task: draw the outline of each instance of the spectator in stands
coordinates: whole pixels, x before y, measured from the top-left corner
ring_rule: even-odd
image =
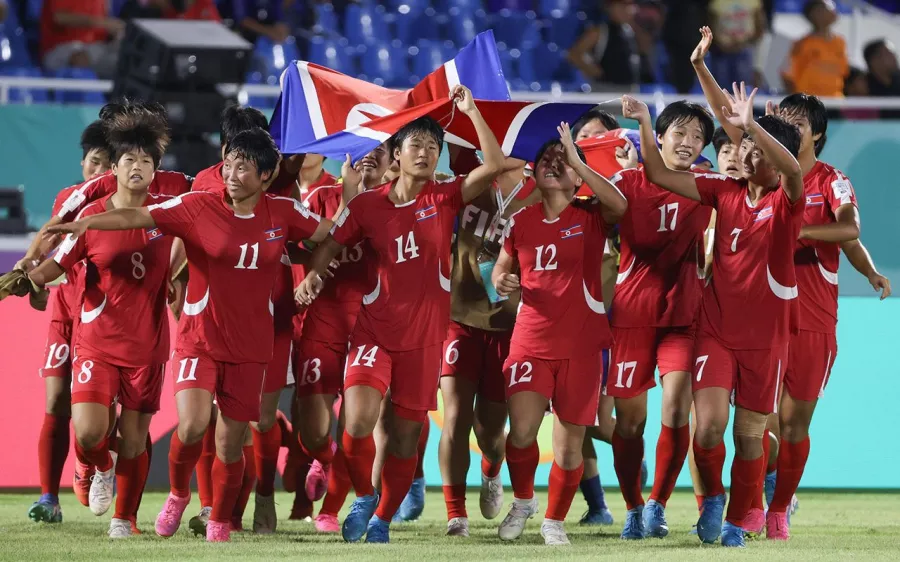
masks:
[[[848,97],[865,97],[870,95],[868,80],[868,74],[864,71],[855,67],[851,67],[845,80],[844,91],[844,95]]]
[[[831,30],[838,18],[834,2],[830,0],[808,0],[804,6],[803,13],[812,26],[814,30],[808,35],[794,43],[788,63],[788,67],[783,73],[783,79],[787,90],[792,93],[804,93],[824,97],[843,97],[844,81],[849,72],[849,65],[844,38]]]
[[[138,18],[153,19],[159,19],[212,20],[217,21],[221,19],[215,4],[214,0],[127,0],[121,9],[118,15],[120,19],[126,20]]]
[[[755,47],[761,38],[766,28],[766,23],[761,0],[712,0],[709,7],[710,25],[716,39],[712,49],[711,71],[720,84],[727,85],[743,82],[750,83],[754,80],[753,60]]]
[[[882,97],[887,96],[900,96],[900,71],[895,47],[891,42],[885,39],[880,39],[868,43],[864,48],[863,54],[868,70],[868,83],[869,95]]]
[[[678,93],[686,94],[690,92],[696,81],[696,76],[690,58],[697,43],[697,33],[699,28],[707,24],[709,0],[665,0],[667,11],[662,37],[668,56],[667,75],[665,79],[674,86]]]
[[[283,0],[224,0],[219,3],[219,8],[223,17],[232,21],[236,31],[240,32],[249,42],[254,43],[258,37],[265,36],[275,43],[283,43],[290,34],[283,15]]]
[[[582,35],[570,49],[567,56],[570,63],[582,72],[586,78],[598,84],[612,86],[619,90],[623,86],[632,86],[642,82],[654,82],[646,52],[642,52],[635,34],[639,32],[633,25],[636,8],[633,0],[605,0],[604,4],[606,19],[603,23],[588,26]]]
[[[41,13],[40,37],[43,66],[48,70],[54,71],[67,67],[90,68],[101,78],[110,78],[114,72],[118,50],[117,46],[107,44],[117,42],[124,31],[125,25],[123,21],[108,15],[108,2],[104,0],[45,0]]]

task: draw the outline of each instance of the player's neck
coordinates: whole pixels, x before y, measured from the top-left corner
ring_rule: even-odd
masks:
[[[111,200],[112,206],[115,208],[133,208],[142,207],[148,194],[148,190],[139,191],[133,190],[120,186],[118,186],[117,192],[112,195]]]
[[[768,187],[758,184],[752,182],[748,182],[748,196],[751,203],[755,206],[761,198],[765,196],[768,193],[778,188],[777,182],[774,186]]]
[[[573,192],[565,191],[546,191],[541,193],[542,209],[545,219],[551,221],[557,219],[565,210],[570,204],[574,196]]]
[[[814,168],[818,161],[813,150],[810,150],[805,152],[801,152],[798,157],[798,161],[801,167],[802,174],[804,177]]]
[[[240,200],[231,199],[231,205],[237,215],[252,215],[264,191],[260,190],[252,195]]]
[[[316,168],[304,169],[301,168],[299,176],[299,183],[301,191],[308,190],[310,186],[318,181],[324,173],[324,168],[320,167],[314,167]]]
[[[423,178],[416,178],[406,174],[401,171],[389,193],[389,198],[395,203],[402,204],[407,203],[415,199],[422,190],[427,180]]]

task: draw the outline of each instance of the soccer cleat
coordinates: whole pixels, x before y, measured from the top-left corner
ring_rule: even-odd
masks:
[[[799,500],[795,493],[792,497],[787,514],[788,516],[788,523],[790,523],[790,516],[796,513],[799,509]]]
[[[424,511],[425,493],[425,482],[424,478],[418,478],[413,480],[412,484],[408,492],[392,520],[396,522],[406,522],[413,521],[419,518]]]
[[[314,522],[316,530],[321,533],[338,533],[341,529],[340,524],[336,516],[321,513],[315,518]]]
[[[390,531],[390,523],[382,520],[376,516],[373,516],[368,523],[366,533],[366,543],[375,543],[386,544],[390,542],[389,529]]]
[[[61,523],[63,519],[61,509],[59,505],[58,497],[52,494],[44,494],[28,509],[28,517],[35,522]]]
[[[744,530],[741,526],[736,526],[726,521],[722,527],[721,538],[721,544],[725,547],[742,548],[746,546],[744,538]]]
[[[536,497],[529,500],[522,500],[515,498],[507,515],[501,523],[498,530],[498,534],[501,540],[509,541],[518,539],[524,530],[525,525],[527,520],[534,517],[538,509],[538,502]]]
[[[229,542],[230,540],[231,522],[219,522],[210,520],[207,525],[206,542]]]
[[[594,511],[588,510],[582,517],[579,522],[580,525],[593,526],[610,526],[614,524],[614,519],[612,514],[608,508],[602,508],[600,511]]]
[[[766,536],[768,540],[776,540],[787,541],[790,537],[790,533],[787,518],[785,513],[779,513],[769,512],[766,516],[765,526],[766,528]]]
[[[719,537],[722,531],[722,524],[726,500],[725,494],[721,494],[716,496],[708,496],[704,498],[700,516],[697,523],[697,534],[701,541],[708,544],[714,543]]]
[[[199,514],[193,517],[189,521],[189,528],[196,536],[206,536],[206,530],[212,508],[209,506],[205,506],[200,510]]]
[[[638,506],[626,512],[626,520],[621,535],[621,539],[626,540],[639,540],[645,538],[643,516],[644,506]]]
[[[80,503],[86,507],[89,507],[89,494],[91,486],[91,479],[95,472],[95,468],[93,466],[82,464],[76,460],[75,470],[73,476],[73,492]]]
[[[253,532],[259,534],[269,534],[274,533],[277,527],[277,517],[274,499],[274,495],[266,496],[257,493],[255,497],[255,507],[253,521]]]
[[[645,506],[643,512],[643,522],[644,534],[647,537],[662,538],[668,536],[669,530],[665,516],[665,507],[654,500],[649,500]]]
[[[540,532],[545,541],[545,545],[550,546],[567,546],[571,544],[564,529],[562,521],[544,519]]]
[[[447,536],[460,537],[469,537],[469,528],[468,519],[465,517],[456,517],[449,520],[447,524]]]
[[[351,504],[349,512],[343,523],[341,532],[343,539],[347,542],[358,542],[366,533],[369,522],[372,518],[377,507],[379,498],[377,494],[370,495],[359,497]]]
[[[741,526],[749,538],[754,539],[761,535],[765,526],[765,514],[763,510],[759,508],[750,508],[743,521]]]
[[[136,517],[135,515],[132,515],[129,519],[132,535],[141,535],[142,531],[138,528],[137,524]]]
[[[155,523],[155,530],[157,534],[162,537],[169,537],[173,536],[180,526],[182,517],[185,510],[190,501],[190,496],[182,498],[174,495],[170,493],[167,498],[162,510],[159,514]]]
[[[765,474],[764,485],[764,493],[767,506],[770,505],[773,499],[774,495],[777,477],[777,471],[773,471]]]
[[[321,500],[327,491],[328,478],[330,471],[330,464],[323,465],[318,460],[314,460],[306,477],[305,484],[305,489],[307,497],[313,502]]]
[[[503,503],[503,495],[504,491],[500,474],[493,478],[482,475],[482,483],[480,493],[480,509],[482,514],[485,519],[491,520],[497,517],[502,509]]]
[[[647,463],[645,459],[643,459],[641,465],[641,487],[646,489],[649,478],[649,473]]]
[[[95,515],[100,516],[106,513],[111,506],[115,492],[115,468],[118,454],[111,450],[109,453],[112,459],[112,465],[110,469],[106,471],[96,471],[91,478],[91,486],[89,494],[89,508]]]
[[[130,538],[133,534],[131,520],[112,518],[110,524],[108,535],[110,539],[119,539]]]

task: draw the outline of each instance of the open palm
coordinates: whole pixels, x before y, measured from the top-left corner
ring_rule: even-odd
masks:
[[[753,102],[758,91],[755,87],[748,96],[744,82],[741,82],[739,86],[736,82],[733,86],[733,94],[724,89],[728,104],[722,107],[724,117],[728,123],[740,129],[745,130],[752,126],[753,120]]]
[[[708,26],[700,27],[701,39],[692,54],[690,59],[693,64],[697,64],[704,60],[709,51],[713,41],[713,35],[711,30]]]

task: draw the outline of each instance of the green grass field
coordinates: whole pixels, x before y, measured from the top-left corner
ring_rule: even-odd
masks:
[[[572,548],[552,549],[545,547],[539,534],[539,519],[531,520],[522,539],[512,544],[501,543],[495,534],[499,519],[485,522],[477,512],[477,490],[469,493],[471,538],[463,540],[445,537],[445,512],[441,494],[429,492],[424,517],[418,522],[393,526],[391,545],[343,544],[339,536],[319,536],[309,522],[281,521],[277,535],[258,537],[250,533],[235,533],[230,545],[209,545],[189,533],[185,524],[172,539],[160,539],[153,534],[153,519],[165,496],[159,492],[145,495],[139,524],[145,534],[129,540],[112,542],[106,536],[110,515],[95,517],[69,494],[62,495],[64,522],[58,525],[36,524],[26,518],[26,510],[38,495],[0,494],[0,560],[113,560],[119,562],[144,562],[154,560],[284,560],[301,558],[345,560],[452,560],[583,559],[639,557],[643,559],[686,560],[735,558],[769,560],[900,560],[900,494],[824,493],[800,492],[801,508],[794,518],[793,537],[789,544],[756,540],[740,553],[717,546],[702,546],[688,531],[697,518],[693,495],[679,492],[670,500],[668,514],[671,533],[667,539],[627,543],[618,539],[624,510],[614,490],[608,490],[617,520],[612,528],[584,528],[576,524],[581,512],[581,500],[577,497],[567,526]],[[287,494],[280,493],[279,515],[287,517],[290,505]],[[250,527],[252,499],[244,524]],[[192,515],[196,508],[196,501],[185,514]]]

